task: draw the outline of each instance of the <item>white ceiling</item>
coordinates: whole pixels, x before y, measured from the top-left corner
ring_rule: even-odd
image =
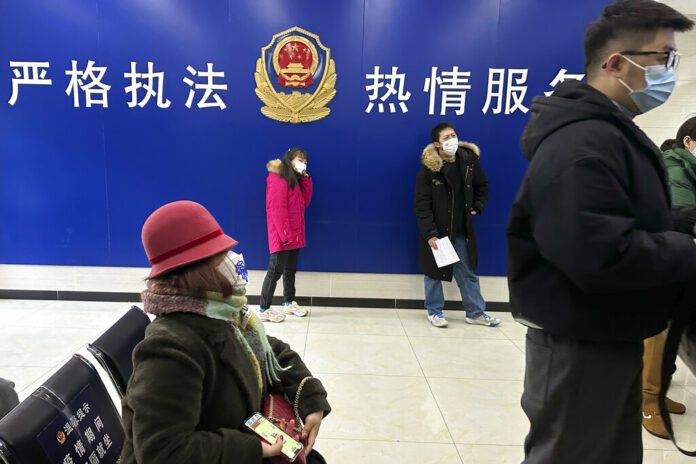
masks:
[[[674,8],[680,12],[684,14],[696,14],[696,0],[662,0],[662,2]]]

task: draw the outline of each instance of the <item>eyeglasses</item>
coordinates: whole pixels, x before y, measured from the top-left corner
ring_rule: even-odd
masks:
[[[634,51],[629,50],[620,52],[621,55],[636,56],[659,55],[664,55],[666,59],[665,66],[667,69],[672,70],[676,69],[678,67],[680,60],[680,56],[676,50],[664,51]],[[602,68],[604,69],[607,65],[605,62]]]

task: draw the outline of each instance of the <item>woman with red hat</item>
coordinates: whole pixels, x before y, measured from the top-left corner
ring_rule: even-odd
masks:
[[[285,319],[285,314],[302,317],[307,314],[307,310],[299,306],[295,299],[295,277],[299,251],[306,244],[304,211],[311,201],[313,187],[312,180],[307,171],[308,156],[306,151],[300,148],[291,148],[286,152],[282,161],[278,159],[269,161],[267,165],[268,172],[266,194],[266,207],[269,247],[271,255],[267,273],[262,286],[259,315],[262,321],[281,322]],[[272,309],[271,305],[277,282],[283,275],[284,303],[283,312]]]
[[[142,229],[142,241],[152,268],[142,299],[145,311],[156,316],[133,353],[133,370],[123,402],[123,421],[125,437],[121,458],[121,464],[196,463],[255,464],[280,454],[282,439],[269,445],[255,435],[244,431],[243,422],[252,415],[260,411],[265,396],[274,393],[297,400],[295,409],[305,425],[298,434],[309,454],[315,441],[322,419],[331,410],[322,383],[313,377],[298,355],[280,340],[267,336],[259,319],[246,305],[245,289],[247,276],[242,256],[229,250],[238,243],[225,234],[210,213],[201,205],[188,201],[179,201],[162,206],[147,219]],[[285,429],[289,432],[296,426],[292,420]]]

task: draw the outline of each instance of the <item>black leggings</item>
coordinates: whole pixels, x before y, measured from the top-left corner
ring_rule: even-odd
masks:
[[[283,276],[284,296],[285,302],[292,302],[295,298],[295,277],[299,252],[299,248],[290,250],[281,251],[271,254],[267,273],[264,280],[260,300],[260,308],[265,310],[271,306],[273,297],[278,280]]]

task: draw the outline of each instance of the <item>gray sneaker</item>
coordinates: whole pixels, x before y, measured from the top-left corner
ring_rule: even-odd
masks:
[[[471,318],[467,317],[465,318],[466,322],[470,324],[487,326],[491,327],[495,327],[499,325],[501,321],[500,319],[494,318],[484,313],[476,318]]]
[[[261,321],[266,322],[270,322],[277,323],[285,321],[285,315],[281,312],[275,310],[271,308],[267,308],[269,309],[263,310],[259,309],[258,314]]]
[[[448,326],[448,322],[444,317],[442,314],[437,314],[433,315],[428,315],[428,319],[433,326],[440,328],[445,328]]]
[[[287,315],[294,315],[299,317],[303,317],[307,315],[308,311],[304,308],[300,307],[296,301],[293,301],[289,304],[285,303],[283,311]]]

